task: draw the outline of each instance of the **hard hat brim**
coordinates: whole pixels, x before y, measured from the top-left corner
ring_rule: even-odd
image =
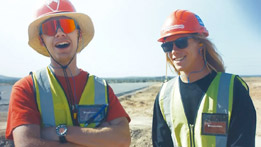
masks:
[[[160,42],[165,42],[166,40],[166,38],[173,37],[171,36],[184,35],[188,34],[199,33],[196,31],[192,32],[194,31],[177,31],[179,32],[174,32],[166,33],[165,35],[160,37],[157,41]],[[203,34],[206,38],[208,36],[208,32],[204,31],[206,32],[202,32],[202,36]]]
[[[162,40],[159,39],[158,41],[161,42],[165,42],[174,41],[178,39],[178,38],[190,36],[192,35],[188,33],[185,34],[181,34],[171,35],[172,36],[165,37],[165,39],[162,38]]]
[[[39,27],[43,21],[44,21],[50,18],[55,17],[64,16],[72,18],[76,21],[79,26],[81,30],[82,35],[82,39],[80,40],[79,41],[77,52],[79,52],[85,48],[89,43],[92,39],[94,35],[94,27],[91,18],[87,15],[82,13],[70,12],[65,12],[61,13],[55,13],[41,16],[31,23],[28,28],[28,35],[29,39],[28,43],[34,50],[43,55],[48,57],[50,56],[44,45],[41,43],[39,33]]]

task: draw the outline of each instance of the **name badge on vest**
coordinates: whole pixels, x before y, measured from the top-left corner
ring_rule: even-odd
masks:
[[[105,117],[106,113],[105,115],[105,109],[107,106],[107,104],[102,104],[104,105],[79,105],[78,108],[78,119],[79,123],[81,123],[85,124],[85,128],[86,127],[91,123],[98,123],[102,122]]]
[[[202,135],[227,135],[228,121],[228,116],[227,114],[213,113],[215,114],[207,113],[203,113],[202,116]]]

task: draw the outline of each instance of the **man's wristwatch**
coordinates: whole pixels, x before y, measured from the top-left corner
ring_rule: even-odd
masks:
[[[58,125],[56,128],[56,132],[59,137],[59,138],[60,143],[66,143],[67,141],[65,137],[67,133],[67,129],[68,130],[66,125]]]

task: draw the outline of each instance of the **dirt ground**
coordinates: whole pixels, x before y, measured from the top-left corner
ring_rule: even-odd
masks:
[[[123,96],[120,97],[120,101],[123,106],[132,119],[130,124],[131,134],[132,140],[131,147],[152,147],[151,134],[152,121],[153,107],[154,101],[157,94],[161,86],[160,82],[156,84],[151,86],[145,89],[138,91],[134,93]],[[250,94],[256,109],[257,115],[257,119],[256,140],[256,146],[261,147],[261,77],[256,78],[254,77],[248,77],[243,79],[245,80],[249,86],[250,90]],[[6,113],[0,113],[0,140],[0,146],[4,146],[5,142],[3,140],[5,130],[6,120]],[[10,142],[9,145],[5,145],[10,147]]]
[[[131,119],[130,127],[132,140],[131,147],[151,147],[152,145],[151,137],[152,131],[151,132],[152,125],[152,121],[153,109],[154,101],[158,92],[159,91],[162,84],[160,83],[159,83],[143,90],[139,91],[132,95],[122,96],[124,97],[120,98],[122,104],[126,111],[129,115]]]

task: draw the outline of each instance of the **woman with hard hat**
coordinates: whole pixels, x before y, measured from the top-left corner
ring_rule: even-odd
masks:
[[[166,20],[161,31],[161,36],[158,41],[163,43],[161,46],[166,54],[166,60],[177,72],[178,76],[163,84],[162,88],[156,98],[154,106],[152,134],[153,146],[158,147],[168,147],[172,146],[185,147],[207,147],[246,146],[251,147],[255,145],[256,116],[256,112],[249,94],[249,90],[247,84],[239,76],[231,74],[225,73],[224,65],[220,55],[216,51],[213,44],[207,37],[209,34],[207,30],[199,16],[187,10],[175,10]]]

